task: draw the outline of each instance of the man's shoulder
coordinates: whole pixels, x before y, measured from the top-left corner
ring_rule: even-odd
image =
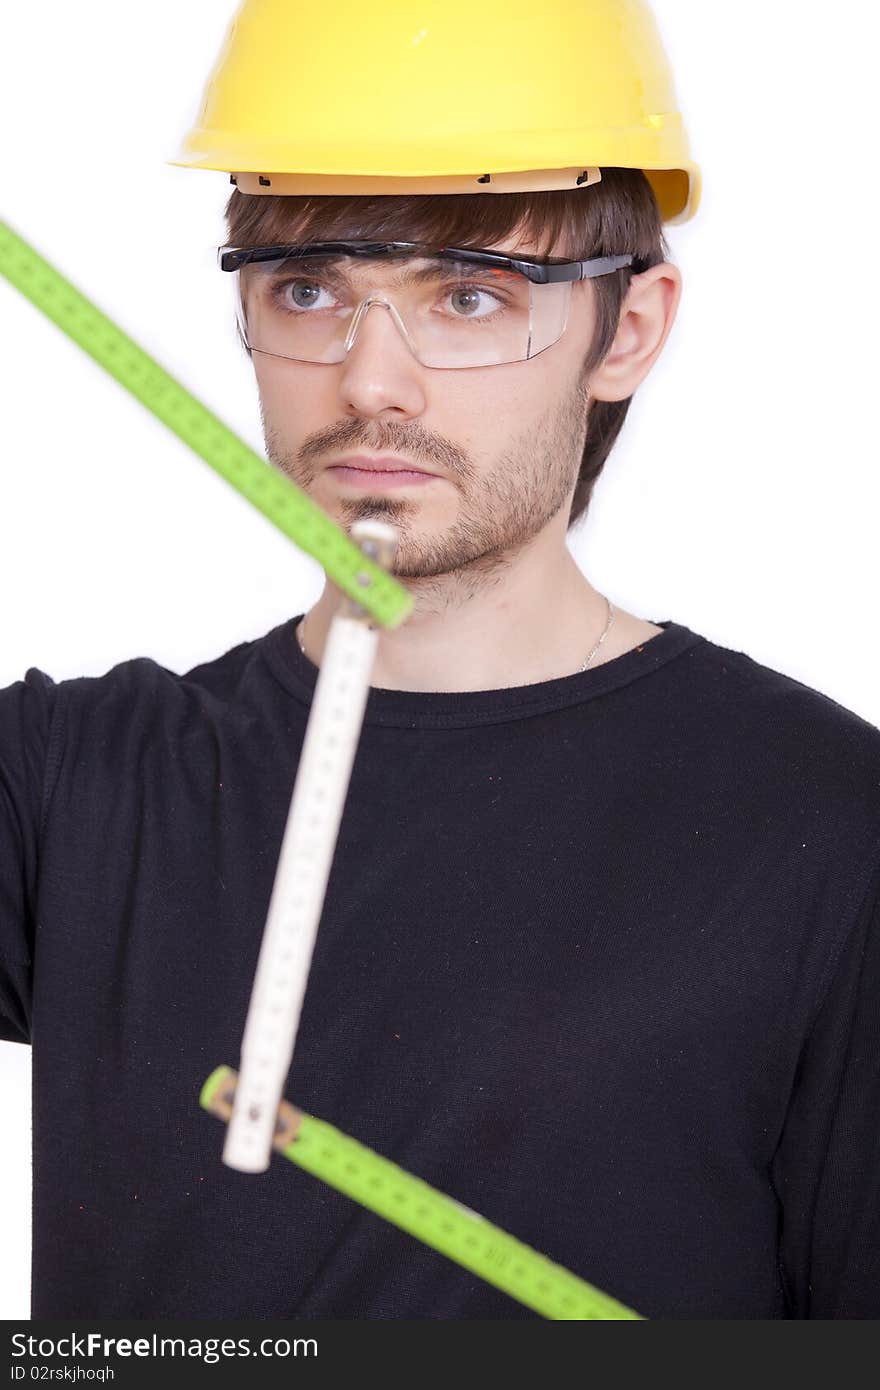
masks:
[[[876,808],[880,835],[880,727],[822,690],[743,652],[706,638],[699,645],[699,681],[694,709],[705,708],[707,721],[717,720],[718,737],[731,740],[730,751],[758,776],[778,774],[790,777],[792,789],[819,797],[840,792],[857,795]]]
[[[788,718],[824,726],[830,731],[837,729],[880,743],[880,727],[815,686],[751,656],[747,652],[726,646],[705,636],[700,647],[707,668],[714,668],[719,679],[726,682],[730,694]]]
[[[26,673],[29,681],[38,676],[50,682],[54,692],[65,702],[68,717],[105,720],[117,713],[123,716],[140,707],[173,709],[195,701],[203,706],[234,704],[246,685],[252,686],[254,666],[261,670],[260,656],[264,645],[278,629],[239,642],[226,650],[183,671],[177,671],[152,656],[132,656],[115,663],[100,673],[67,677],[55,682],[37,667]]]

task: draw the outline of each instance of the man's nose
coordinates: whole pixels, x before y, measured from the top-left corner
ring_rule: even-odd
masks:
[[[377,414],[388,409],[412,415],[421,414],[426,404],[423,368],[415,356],[405,326],[390,303],[380,296],[371,296],[358,307],[345,339],[348,349],[341,367],[340,390],[348,407],[359,414]]]
[[[416,356],[415,347],[401,315],[394,305],[381,294],[370,296],[361,302],[356,311],[349,326],[345,342],[346,351],[349,352],[364,330],[371,309],[376,308],[382,309],[386,318],[391,322],[406,345],[411,355]],[[373,315],[374,320],[378,315]]]

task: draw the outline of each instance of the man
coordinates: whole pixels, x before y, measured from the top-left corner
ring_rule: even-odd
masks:
[[[564,541],[610,446],[602,411],[628,400],[663,350],[681,293],[679,272],[640,244],[639,208],[660,224],[664,184],[611,160],[587,186],[448,198],[242,192],[248,161],[239,149],[227,252],[241,288],[240,327],[256,371],[269,456],[341,523],[380,515],[401,532],[396,573],[417,600],[410,620],[382,637],[313,961],[287,1095],[649,1317],[873,1317],[880,1311],[876,993],[880,980],[880,731],[819,693],[669,619],[653,622],[611,607],[574,565]],[[235,1062],[299,753],[337,594],[329,584],[313,609],[181,676],[143,658],[57,686],[38,668],[0,694],[0,1001],[3,1036],[34,1044],[34,1316],[524,1318],[530,1311],[287,1163],[256,1178],[222,1166],[216,1122],[197,1108],[199,1087],[219,1062]],[[455,298],[420,299],[408,270],[443,277],[456,249],[477,252],[475,284],[455,280]],[[618,254],[634,262],[583,280],[528,280],[569,259],[585,271]],[[428,471],[421,481],[337,470],[386,458]],[[583,207],[580,236],[539,236],[549,212]],[[622,296],[608,342],[599,329],[612,294]],[[283,181],[253,157],[251,183]],[[625,244],[600,244],[609,225],[630,229]],[[318,264],[315,247],[326,239],[347,243]],[[354,48],[370,36],[351,11]],[[391,243],[410,240],[420,253],[388,254]],[[283,44],[268,26],[266,64]]]
[[[268,457],[344,526],[361,517],[381,517],[395,524],[400,536],[395,572],[417,599],[414,612],[404,626],[381,634],[373,684],[392,689],[469,691],[531,684],[577,671],[608,622],[607,604],[582,573],[565,544],[588,425],[589,399],[630,398],[658,356],[672,325],[682,286],[678,268],[664,262],[632,278],[614,349],[585,385],[583,362],[595,332],[595,308],[586,293],[590,280],[579,281],[565,335],[552,349],[505,369],[437,370],[419,364],[389,314],[376,309],[365,316],[345,361],[334,371],[257,350],[254,358]],[[618,608],[593,665],[612,659],[660,633],[661,627]],[[308,654],[318,662],[340,594],[330,583],[300,630]],[[424,469],[421,479],[369,471],[376,460]],[[533,244],[508,238],[487,248],[503,254],[537,255]],[[351,470],[339,465],[344,456],[361,465]],[[371,278],[382,284],[381,263]]]

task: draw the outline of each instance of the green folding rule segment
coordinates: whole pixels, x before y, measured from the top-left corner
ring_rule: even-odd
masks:
[[[642,1320],[638,1314],[433,1187],[326,1122],[308,1115],[282,1100],[273,1146],[292,1162],[545,1317],[560,1320]],[[228,1066],[220,1066],[205,1080],[199,1102],[207,1110],[229,1121],[238,1074]]]
[[[0,219],[0,272],[27,298],[288,537],[320,563],[330,579],[384,627],[393,628],[402,623],[412,610],[413,599],[406,589],[362,551],[325,512],[283,474],[254,451],[117,326],[6,223]]]

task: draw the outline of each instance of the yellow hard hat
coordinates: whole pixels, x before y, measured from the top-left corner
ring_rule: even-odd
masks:
[[[205,89],[196,121],[170,165],[226,171],[241,191],[250,194],[378,194],[506,192],[584,187],[601,180],[601,166],[641,169],[652,186],[664,223],[684,223],[696,213],[701,191],[700,169],[692,160],[668,60],[648,0],[544,0],[381,0],[374,6],[359,0],[243,0],[232,20]]]

